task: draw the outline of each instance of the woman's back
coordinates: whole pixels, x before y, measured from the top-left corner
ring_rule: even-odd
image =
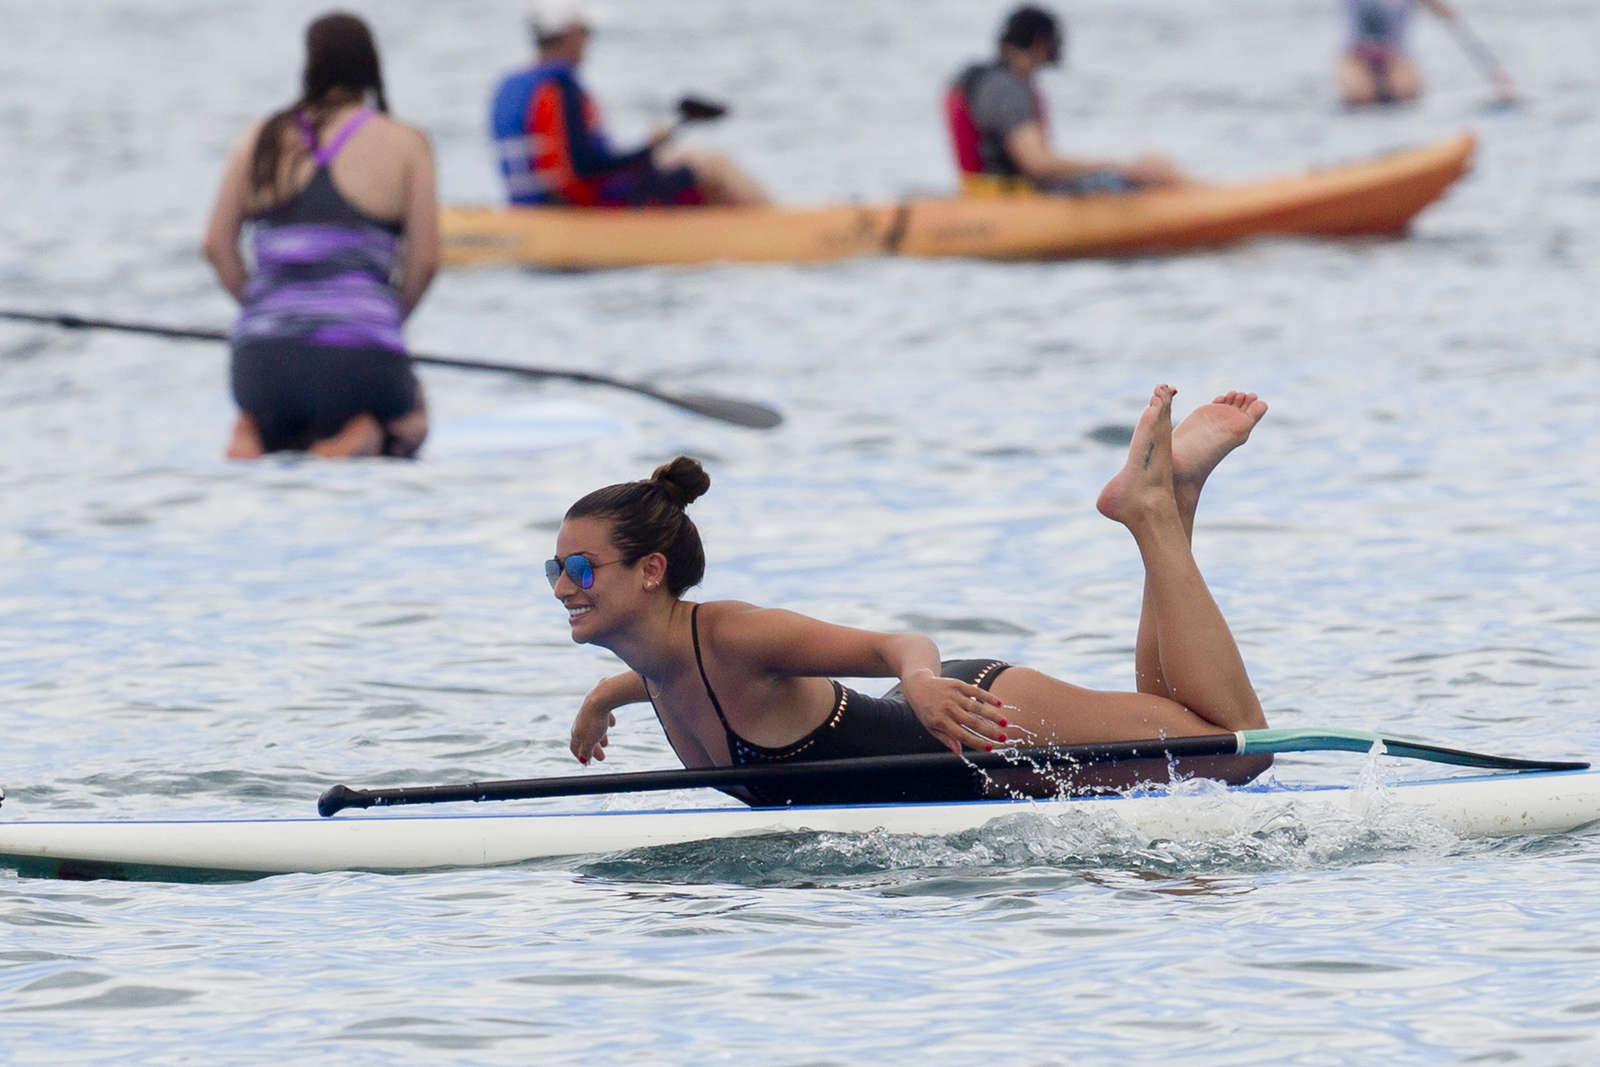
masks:
[[[370,220],[391,224],[404,223],[423,166],[430,166],[425,138],[414,128],[375,111],[351,133],[328,165],[332,184],[344,200]],[[320,165],[301,125],[290,123],[279,128],[278,177],[269,190],[252,190],[249,211],[254,217],[285,203],[307,188]],[[361,104],[354,103],[331,110],[319,120],[309,120],[319,146],[328,146],[362,110]]]
[[[402,323],[422,298],[438,265],[438,210],[431,150],[422,132],[388,117],[380,60],[370,30],[358,17],[337,12],[315,19],[306,31],[306,57],[300,98],[247,130],[227,159],[203,244],[221,283],[242,305],[233,330],[230,376],[240,415],[226,454],[243,459],[282,449],[303,449],[325,455],[413,455],[426,434],[425,403],[405,352]],[[239,245],[248,225],[254,256],[249,263]]]

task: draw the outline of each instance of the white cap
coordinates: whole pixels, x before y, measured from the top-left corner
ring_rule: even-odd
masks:
[[[587,5],[566,0],[534,4],[529,14],[529,26],[536,43],[558,38],[573,30],[593,28],[594,21]]]

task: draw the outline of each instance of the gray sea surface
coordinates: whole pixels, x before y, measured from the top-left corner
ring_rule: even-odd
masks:
[[[1060,148],[1098,157],[1161,150],[1201,178],[1238,179],[1352,159],[1470,129],[1481,139],[1473,170],[1399,240],[1273,240],[1183,257],[1037,264],[897,261],[554,274],[487,270],[444,273],[407,329],[417,350],[580,368],[779,405],[788,421],[769,434],[718,424],[624,392],[425,368],[439,435],[419,462],[221,461],[231,408],[222,346],[0,322],[0,811],[9,820],[308,816],[322,788],[579,773],[564,744],[581,696],[615,661],[572,643],[540,570],[563,509],[581,493],[685,452],[704,458],[715,484],[694,509],[712,560],[700,596],[779,604],[845,624],[928,631],[948,656],[995,655],[1099,687],[1130,688],[1141,569],[1130,538],[1092,506],[1153,383],[1177,385],[1179,414],[1229,387],[1258,391],[1272,411],[1207,487],[1195,549],[1275,725],[1391,729],[1455,746],[1545,757],[1600,756],[1600,350],[1594,310],[1600,260],[1600,7],[1587,0],[1461,0],[1458,6],[1519,82],[1523,106],[1496,110],[1482,74],[1439,22],[1418,18],[1414,44],[1431,92],[1415,107],[1353,115],[1336,108],[1330,75],[1339,33],[1333,0],[1082,0],[1071,5],[1069,63],[1042,78]],[[0,872],[0,1063],[397,1062],[1592,1064],[1600,1054],[1600,836],[1464,841],[1421,819],[1294,823],[1205,845],[1143,844],[1110,831],[1024,820],[949,838],[806,835],[441,873],[295,875],[224,885],[42,881]],[[0,0],[0,306],[222,328],[233,311],[197,251],[223,155],[248,123],[295,94],[307,0]],[[689,138],[734,154],[784,202],[879,200],[954,186],[937,110],[945,77],[988,47],[1005,4],[641,0],[604,6],[586,75],[620,141],[641,137],[684,91],[728,100],[732,114]],[[395,113],[430,131],[447,203],[494,201],[499,190],[482,129],[494,77],[525,60],[521,4],[507,0],[352,2],[375,26]],[[1346,783],[1428,773],[1354,754],[1281,758],[1279,782]],[[675,765],[649,710],[629,709],[614,732],[608,771]]]

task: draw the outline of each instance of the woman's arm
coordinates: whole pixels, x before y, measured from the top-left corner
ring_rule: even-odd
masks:
[[[258,123],[251,127],[230,152],[207,225],[202,250],[213,267],[220,283],[236,300],[242,301],[249,275],[238,247],[249,197],[249,177],[250,161],[262,125]]]
[[[426,135],[411,129],[416,140],[407,162],[404,218],[405,238],[402,252],[399,291],[403,312],[407,317],[420,302],[436,273],[439,265],[439,213],[434,159]]]
[[[613,709],[627,704],[645,701],[648,697],[642,677],[635,672],[629,671],[602,680],[591,689],[575,718],[569,741],[569,747],[579,762],[587,764],[590,759],[604,760],[609,728],[617,724]]]
[[[723,609],[714,619],[714,637],[719,653],[778,676],[897,677],[909,705],[927,730],[956,753],[963,747],[985,748],[1005,738],[1000,702],[982,688],[940,675],[941,663],[938,648],[928,636],[909,633],[885,633],[835,625],[789,611],[748,607]]]

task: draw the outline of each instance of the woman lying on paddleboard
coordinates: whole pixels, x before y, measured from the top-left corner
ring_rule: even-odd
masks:
[[[1231,633],[1202,578],[1189,546],[1200,491],[1217,462],[1246,439],[1267,408],[1254,394],[1231,392],[1196,410],[1174,432],[1171,423],[1172,388],[1161,385],[1138,420],[1127,465],[1101,490],[1098,510],[1129,528],[1144,560],[1146,576],[1135,658],[1136,693],[1091,691],[1028,668],[987,659],[942,661],[936,646],[927,636],[866,631],[737,601],[689,602],[681,597],[704,576],[705,557],[697,528],[683,510],[711,484],[699,462],[680,456],[643,481],[612,485],[587,494],[567,511],[545,571],[567,612],[574,641],[608,648],[630,669],[601,681],[587,696],[574,722],[569,746],[580,762],[603,758],[616,707],[649,700],[679,758],[690,768],[1021,746],[1086,743],[1227,732],[1265,727],[1266,721]],[[962,769],[945,778],[746,790],[737,794],[754,804],[856,802],[972,797],[1005,790],[1054,794],[1063,784],[1020,771],[999,781]],[[1071,788],[1114,786],[1168,775],[1164,762],[1152,766],[1080,769]],[[1179,770],[1239,782],[1261,772],[1268,760],[1248,757],[1187,761]],[[899,684],[883,697],[866,696],[831,680],[835,677],[898,677]]]

